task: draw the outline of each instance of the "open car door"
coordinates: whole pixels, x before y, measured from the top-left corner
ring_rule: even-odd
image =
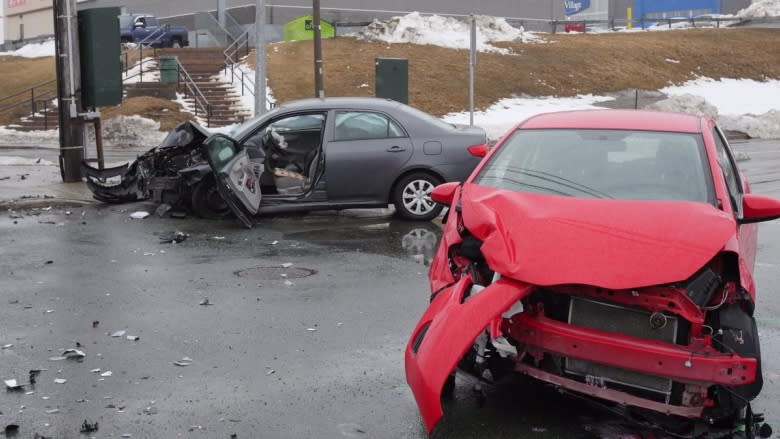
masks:
[[[248,228],[252,228],[253,223],[250,217],[256,214],[259,208],[261,199],[260,180],[263,164],[263,158],[251,159],[247,150],[243,148],[232,139],[221,134],[215,134],[207,139],[202,145],[202,151],[213,171],[217,189],[226,203],[239,220]]]

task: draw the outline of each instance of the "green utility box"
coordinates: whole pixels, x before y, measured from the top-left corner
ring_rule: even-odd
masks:
[[[314,23],[313,17],[310,15],[299,17],[285,24],[283,28],[283,37],[285,41],[302,40],[313,40],[314,36],[313,21]],[[335,29],[333,25],[320,19],[320,32],[322,38],[333,38],[335,35]]]
[[[375,97],[391,99],[408,105],[408,60],[400,58],[376,58]]]
[[[121,75],[119,19],[120,11],[119,7],[106,7],[78,11],[79,56],[80,60],[82,103],[85,108],[92,108],[118,105],[122,100],[122,79]]]
[[[178,82],[179,68],[178,58],[175,56],[161,56],[159,59],[160,82],[166,84],[175,84]]]

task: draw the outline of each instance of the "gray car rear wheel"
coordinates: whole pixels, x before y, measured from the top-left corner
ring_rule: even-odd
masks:
[[[444,207],[431,200],[431,193],[435,186],[441,184],[440,179],[431,174],[423,172],[415,172],[400,179],[396,185],[393,197],[393,200],[396,211],[401,217],[412,220],[430,220],[437,217]]]

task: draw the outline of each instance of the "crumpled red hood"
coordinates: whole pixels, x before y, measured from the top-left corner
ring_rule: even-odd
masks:
[[[503,191],[468,183],[464,185],[461,195],[461,203],[464,225],[477,238],[483,241],[482,252],[491,268],[502,275],[535,285],[585,284],[610,289],[628,289],[683,281],[691,276],[716,255],[736,232],[736,223],[729,215],[708,204],[682,201],[646,201],[587,199]]]

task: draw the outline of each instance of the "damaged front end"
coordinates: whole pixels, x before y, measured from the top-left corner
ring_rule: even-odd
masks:
[[[123,203],[149,199],[172,206],[189,201],[187,196],[198,182],[211,173],[210,167],[201,154],[200,145],[210,135],[207,131],[193,122],[184,122],[171,131],[160,145],[142,154],[132,163],[110,168],[100,169],[90,166],[87,162],[82,163],[82,173],[86,180],[86,184],[97,200],[109,203]]]
[[[659,429],[678,437],[727,436],[741,428],[754,433],[760,420],[751,414],[749,403],[762,389],[761,357],[751,295],[742,285],[737,254],[724,249],[733,232],[720,214],[706,206],[654,206],[655,213],[640,228],[646,235],[631,234],[621,222],[621,206],[611,206],[612,220],[606,221],[598,215],[604,202],[589,200],[577,206],[551,205],[550,200],[532,196],[503,196],[467,186],[455,209],[450,213],[439,254],[431,270],[432,302],[413,333],[406,350],[406,374],[429,433],[443,416],[439,400],[454,369],[494,382],[512,372],[529,376],[576,396],[585,397],[642,425],[642,429]],[[692,223],[666,235],[652,225],[673,209],[688,208]],[[559,246],[548,241],[549,236],[578,237]],[[611,249],[602,253],[587,252],[586,248]],[[501,223],[497,211],[513,222]],[[556,229],[553,235],[543,225]],[[662,273],[666,265],[675,267]]]

